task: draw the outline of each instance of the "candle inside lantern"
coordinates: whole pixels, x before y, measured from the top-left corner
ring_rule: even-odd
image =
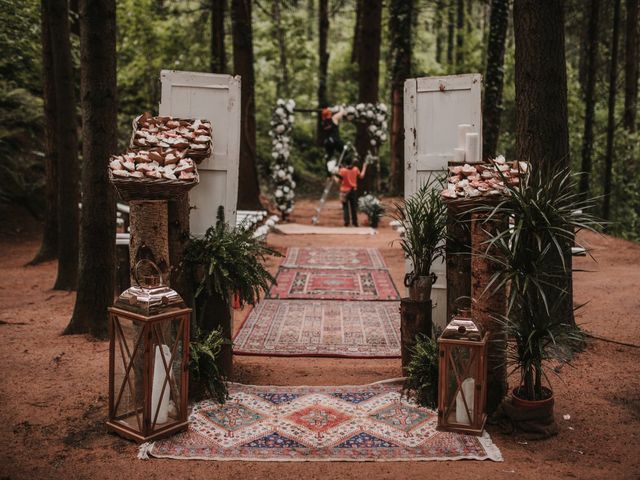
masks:
[[[472,125],[470,124],[459,124],[457,128],[458,128],[458,145],[456,145],[460,148],[465,148],[466,142],[466,134],[472,132]]]
[[[158,413],[156,423],[159,424],[166,423],[168,420],[170,389],[169,383],[165,386],[161,401],[160,396],[166,377],[165,363],[170,366],[171,354],[169,347],[166,345],[161,345],[155,347],[155,359],[154,364],[152,396],[151,405],[151,420],[155,419],[157,409]],[[162,357],[164,357],[165,361],[164,363]]]
[[[480,163],[481,158],[480,147],[480,141],[479,134],[474,132],[466,133],[465,144],[465,158],[467,163],[471,164],[476,163]]]
[[[456,396],[456,423],[466,425],[470,425],[472,422],[474,407],[474,396],[475,382],[473,378],[466,378],[461,385],[461,389]],[[468,408],[468,414],[465,406],[465,401]],[[464,396],[464,402],[463,399],[463,394]]]
[[[457,147],[459,148],[454,148],[454,162],[463,163],[465,162],[465,148],[463,148]]]

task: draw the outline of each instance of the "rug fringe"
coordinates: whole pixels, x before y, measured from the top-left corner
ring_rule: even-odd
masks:
[[[147,442],[140,445],[139,450],[137,457],[138,459],[142,460],[146,460],[150,459],[150,455],[149,455],[154,445],[154,442]]]
[[[492,442],[490,436],[486,430],[485,430],[481,436],[477,438],[482,445],[487,454],[488,458],[493,461],[499,462],[503,462],[504,460],[500,450],[495,443]]]

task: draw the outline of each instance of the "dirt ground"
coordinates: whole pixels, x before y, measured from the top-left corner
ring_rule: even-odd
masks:
[[[556,397],[556,415],[561,429],[558,437],[537,443],[505,435],[490,426],[489,431],[506,460],[502,463],[470,461],[407,463],[274,463],[137,460],[137,445],[106,432],[108,343],[79,336],[60,336],[73,309],[74,293],[51,291],[57,266],[53,262],[35,267],[24,267],[39,248],[39,236],[37,224],[3,224],[0,229],[0,446],[0,479],[83,479],[122,478],[133,479],[200,478],[283,479],[342,478],[393,479],[408,478],[524,479],[553,478],[640,478],[640,379],[638,361],[640,349],[595,339],[558,378],[552,379]],[[592,247],[597,263],[588,258],[576,259],[576,267],[591,271],[575,275],[575,303],[589,302],[581,311],[577,320],[596,335],[640,346],[640,273],[640,245],[602,236],[586,235],[580,237]],[[256,384],[307,385],[363,384],[401,375],[399,359],[381,360],[307,358],[234,357],[234,381]],[[318,245],[359,245],[379,248],[391,269],[396,285],[402,286],[403,262],[400,248],[389,243],[397,237],[384,218],[377,236],[289,236],[269,234],[268,242],[284,252],[287,246]],[[292,220],[302,223],[309,223],[315,202],[299,201]],[[340,225],[338,202],[330,202],[320,224]],[[236,329],[245,313],[239,311],[235,320]],[[274,272],[279,260],[269,261]]]

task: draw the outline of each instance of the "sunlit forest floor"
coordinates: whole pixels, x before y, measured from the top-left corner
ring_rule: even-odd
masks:
[[[73,308],[74,294],[51,291],[57,267],[53,262],[35,267],[24,267],[39,247],[39,226],[25,221],[23,212],[5,212],[0,235],[0,330],[3,340],[0,346],[0,479],[91,478],[163,479],[168,478],[368,478],[473,478],[639,478],[640,458],[635,450],[640,443],[640,380],[637,348],[596,340],[590,341],[585,351],[577,356],[572,367],[565,367],[560,378],[551,378],[556,396],[556,414],[561,433],[551,440],[535,442],[500,433],[495,426],[488,430],[504,455],[504,463],[465,461],[453,462],[397,463],[265,463],[158,460],[138,461],[136,445],[106,432],[108,343],[91,341],[81,336],[61,337]],[[640,345],[640,272],[640,245],[605,236],[585,235],[580,238],[592,247],[596,262],[589,258],[576,258],[575,267],[590,271],[575,274],[575,304],[589,303],[579,311],[578,320],[589,331],[599,336]],[[400,375],[400,360],[364,360],[313,358],[234,357],[234,381],[256,384],[320,385],[368,383]],[[326,245],[370,246],[380,248],[398,286],[402,286],[403,260],[399,245],[389,245],[397,236],[384,218],[378,236],[287,236],[270,233],[268,243],[284,252],[289,245]],[[309,224],[316,200],[300,200],[291,220]],[[341,225],[338,201],[330,201],[320,225]],[[236,330],[247,312],[237,312],[234,321]],[[274,273],[280,260],[273,259],[268,265]]]

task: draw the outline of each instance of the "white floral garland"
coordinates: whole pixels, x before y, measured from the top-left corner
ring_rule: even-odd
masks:
[[[296,184],[293,179],[294,167],[289,162],[292,128],[295,120],[294,115],[295,101],[291,99],[286,101],[278,98],[276,107],[272,115],[271,128],[269,134],[272,140],[272,156],[274,160],[272,168],[272,178],[274,182],[275,190],[274,195],[277,206],[281,213],[283,219],[293,211]]]
[[[275,189],[274,195],[277,206],[284,220],[293,210],[296,184],[293,178],[294,168],[289,162],[290,151],[292,142],[291,135],[295,119],[294,115],[295,103],[293,99],[286,100],[278,98],[271,120],[271,129],[269,133],[272,140],[272,155],[273,159],[272,174]],[[345,105],[345,119],[350,122],[368,124],[368,131],[370,147],[365,161],[372,163],[377,163],[379,146],[387,140],[388,116],[388,110],[385,104],[360,103],[356,105]],[[335,114],[342,107],[336,106],[331,109]]]

